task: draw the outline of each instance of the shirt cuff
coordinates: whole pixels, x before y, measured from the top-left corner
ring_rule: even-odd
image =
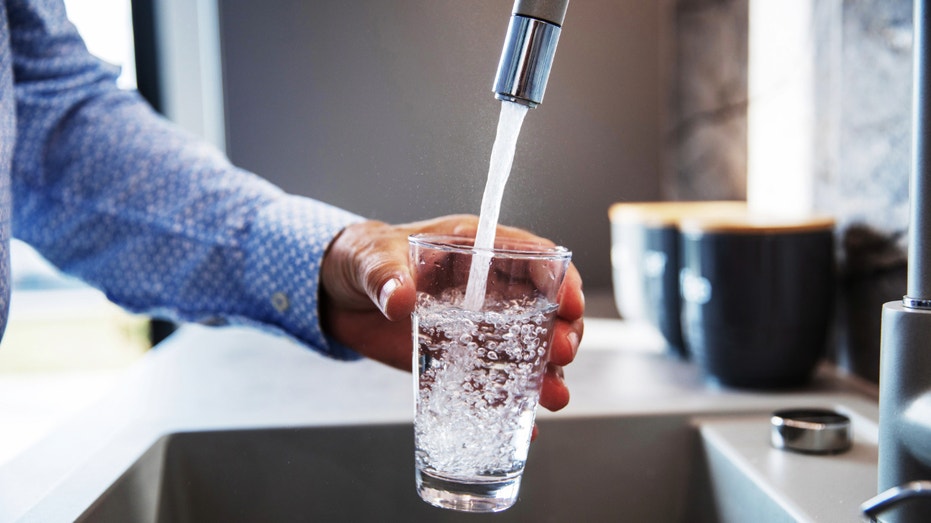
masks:
[[[260,209],[254,220],[242,245],[246,259],[244,281],[247,292],[256,309],[254,319],[286,334],[330,357],[343,360],[353,360],[361,358],[356,352],[325,336],[320,325],[319,304],[321,262],[328,246],[335,236],[348,225],[362,221],[361,217],[322,202],[299,196],[285,195]]]

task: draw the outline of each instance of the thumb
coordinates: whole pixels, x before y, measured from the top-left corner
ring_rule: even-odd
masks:
[[[413,310],[416,294],[415,286],[408,264],[407,239],[403,236],[403,242],[391,242],[392,246],[382,245],[380,249],[367,249],[368,255],[363,258],[359,273],[359,282],[371,301],[388,320],[397,321],[407,318]]]
[[[398,321],[409,317],[414,308],[416,293],[414,282],[407,271],[405,266],[405,270],[396,272],[388,271],[381,273],[373,272],[367,275],[366,289],[371,289],[369,293],[374,302],[385,317],[392,321]]]
[[[348,226],[335,237],[324,256],[321,268],[321,285],[334,306],[361,311],[376,308],[389,320],[396,321],[408,317],[413,310],[416,291],[409,266],[407,234],[381,222],[365,221]]]

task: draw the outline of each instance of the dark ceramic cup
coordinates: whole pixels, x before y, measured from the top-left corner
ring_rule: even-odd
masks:
[[[670,351],[686,358],[687,352],[680,327],[679,252],[679,224],[682,219],[693,217],[722,217],[744,214],[746,203],[733,201],[709,202],[635,202],[614,204],[609,211],[612,236],[612,273],[616,306],[623,319],[648,323],[662,334]]]
[[[724,385],[747,388],[782,388],[802,385],[810,379],[817,364],[825,353],[835,292],[834,223],[830,218],[778,219],[748,216],[743,219],[710,220],[692,219],[680,223],[682,320],[683,336],[690,353],[706,375]]]

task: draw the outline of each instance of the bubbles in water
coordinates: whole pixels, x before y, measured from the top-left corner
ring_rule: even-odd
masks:
[[[415,311],[420,358],[418,398],[416,416],[416,438],[418,466],[446,477],[464,479],[513,474],[521,471],[526,456],[547,355],[545,348],[556,309],[556,304],[514,302],[503,304],[493,313],[447,307],[449,303],[462,303],[461,292],[458,296],[448,295],[436,300],[426,295],[419,295]]]

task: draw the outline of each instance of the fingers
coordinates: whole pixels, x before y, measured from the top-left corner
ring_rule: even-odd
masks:
[[[560,304],[558,313],[559,317],[567,320],[572,321],[582,318],[584,314],[585,302],[582,290],[582,281],[581,276],[574,264],[570,264],[560,290],[558,300]]]
[[[564,381],[563,372],[562,367],[551,363],[548,364],[544,375],[539,402],[540,405],[549,410],[554,411],[560,410],[569,403],[569,391]]]
[[[468,236],[476,236],[479,220],[478,216],[465,214],[440,217],[434,219],[400,225],[399,227],[407,230],[411,233],[423,232],[427,233],[448,234]],[[528,240],[532,240],[545,245],[554,245],[552,241],[534,234],[524,229],[502,225],[497,225],[496,232],[496,237]]]
[[[525,229],[502,225],[498,225],[496,231],[496,235],[501,237],[535,241],[545,245],[552,246],[556,245],[551,240],[538,236]]]
[[[454,235],[474,235],[477,230],[478,222],[478,216],[463,214],[461,215],[452,215],[421,221],[398,225],[398,228],[407,234],[426,233]]]
[[[584,320],[580,318],[572,322],[558,319],[555,324],[553,336],[549,354],[549,362],[556,365],[563,366],[570,364],[576,357],[584,329]]]

